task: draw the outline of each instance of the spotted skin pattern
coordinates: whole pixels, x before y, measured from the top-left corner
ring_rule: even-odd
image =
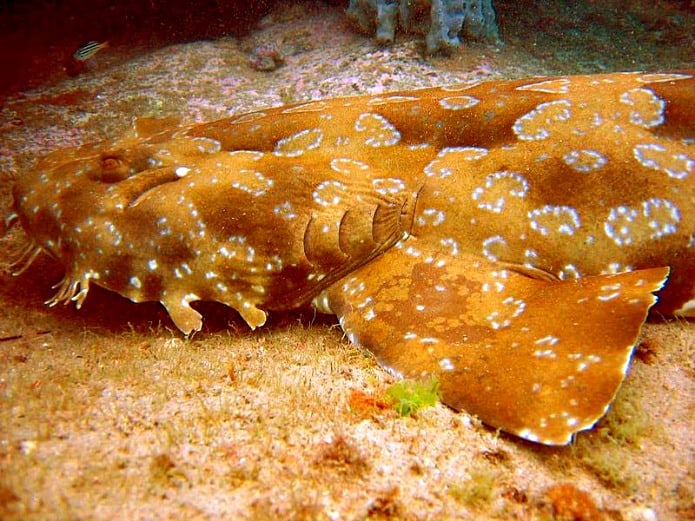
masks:
[[[138,119],[130,133],[117,140],[53,152],[15,183],[12,221],[20,221],[30,240],[17,264],[20,272],[43,250],[64,266],[66,275],[50,304],[73,301],[82,306],[92,282],[136,301],[160,301],[182,333],[201,330],[201,316],[189,304],[200,300],[219,301],[237,310],[252,329],[264,325],[268,311],[288,309],[311,303],[321,311],[336,314],[349,340],[370,350],[393,373],[410,378],[438,377],[446,404],[479,416],[485,423],[532,441],[553,445],[568,443],[576,432],[590,428],[606,412],[625,375],[642,323],[659,295],[653,312],[691,316],[695,313],[695,72],[627,73],[492,82],[310,102],[184,127],[167,120]]]

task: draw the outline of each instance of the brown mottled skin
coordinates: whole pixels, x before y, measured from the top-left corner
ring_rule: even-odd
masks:
[[[18,180],[14,189],[15,213],[30,239],[18,266],[25,269],[41,250],[50,254],[65,267],[66,276],[51,304],[74,299],[81,306],[91,281],[136,301],[161,301],[180,330],[187,334],[201,329],[201,316],[188,305],[195,300],[220,301],[236,309],[253,329],[264,324],[267,312],[310,304],[336,315],[350,340],[373,351],[384,366],[405,377],[438,376],[445,403],[479,416],[484,422],[530,440],[548,444],[566,444],[576,432],[589,428],[606,412],[624,376],[642,324],[658,293],[657,313],[693,316],[695,305],[695,72],[654,74],[631,73],[504,81],[311,102],[242,115],[206,124],[180,127],[170,121],[138,120],[130,134],[113,141],[54,152]]]

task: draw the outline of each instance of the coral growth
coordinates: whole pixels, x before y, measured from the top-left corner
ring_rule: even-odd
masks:
[[[459,34],[468,39],[497,41],[499,37],[492,0],[471,1],[461,0],[351,0],[347,12],[349,18],[360,30],[370,34],[374,34],[378,43],[383,44],[393,42],[397,26],[409,33],[425,34],[428,53],[449,52],[460,45]]]
[[[284,64],[284,57],[275,45],[271,43],[264,43],[254,48],[249,59],[249,64],[254,70],[261,71],[272,71]]]

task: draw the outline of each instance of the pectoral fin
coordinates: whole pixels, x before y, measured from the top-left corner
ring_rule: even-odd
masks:
[[[406,378],[438,377],[444,403],[478,416],[483,422],[529,440],[550,445],[568,444],[575,432],[591,428],[608,409],[624,377],[642,324],[668,274],[668,267],[566,281],[543,280],[472,255],[450,256],[418,249],[417,241],[412,238],[328,288],[319,298],[321,305],[337,314],[344,330],[352,342],[371,350],[383,365]]]

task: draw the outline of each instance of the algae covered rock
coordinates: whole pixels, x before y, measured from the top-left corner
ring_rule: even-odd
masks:
[[[499,37],[492,0],[351,0],[346,14],[359,30],[369,34],[374,34],[378,43],[385,44],[393,41],[398,27],[406,32],[426,35],[427,52],[431,53],[451,51],[460,45],[459,35],[471,40],[485,40],[498,41]]]

